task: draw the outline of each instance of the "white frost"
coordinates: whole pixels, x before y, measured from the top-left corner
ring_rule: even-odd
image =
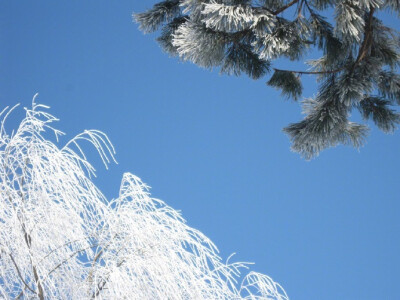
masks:
[[[218,255],[216,246],[202,233],[188,226],[178,212],[159,200],[151,198],[146,185],[137,177],[128,173],[123,176],[118,198],[108,201],[87,175],[94,174],[94,169],[86,159],[78,142],[86,140],[93,144],[106,164],[114,158],[114,149],[105,135],[97,130],[85,131],[61,149],[43,137],[44,129],[50,129],[57,135],[63,134],[52,128],[51,123],[57,119],[43,110],[47,107],[33,103],[32,109],[26,109],[26,116],[15,134],[8,135],[2,122],[0,133],[0,297],[7,299],[180,299],[271,299],[288,300],[287,296],[283,289],[268,276],[253,272],[244,277],[241,283],[237,282],[241,268],[247,268],[245,263],[224,264]],[[1,114],[6,115],[9,110],[4,110]]]

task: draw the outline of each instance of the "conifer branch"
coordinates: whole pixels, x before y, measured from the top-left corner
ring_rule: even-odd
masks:
[[[373,28],[372,26],[373,16],[375,9],[374,7],[370,7],[370,8],[366,24],[365,25],[364,38],[359,50],[358,55],[355,61],[353,66],[352,71],[354,71],[355,66],[361,61],[364,59],[368,52],[371,45]]]
[[[313,75],[328,74],[332,74],[340,72],[344,70],[346,68],[344,67],[333,70],[321,71],[305,71],[289,70],[283,69],[273,68],[273,70],[283,72],[289,72],[298,74],[303,75]]]
[[[316,156],[323,148],[341,143],[348,143],[358,146],[367,132],[363,126],[351,123],[346,118],[362,99],[376,91],[394,103],[400,104],[400,86],[398,76],[390,76],[389,82],[384,82],[382,73],[390,69],[392,73],[396,73],[400,64],[400,41],[399,33],[383,25],[381,20],[374,16],[375,12],[385,9],[398,12],[400,6],[397,1],[360,1],[356,0],[336,1],[313,1],[309,0],[267,1],[262,6],[257,0],[220,2],[188,0],[181,2],[182,11],[187,15],[187,23],[177,25],[172,34],[163,35],[162,43],[167,50],[179,55],[184,60],[188,60],[202,67],[211,68],[218,66],[222,72],[239,75],[243,72],[253,79],[260,78],[268,71],[272,60],[285,57],[298,62],[311,46],[323,51],[322,56],[309,62],[313,69],[308,71],[273,68],[275,72],[267,84],[281,89],[283,95],[288,95],[296,99],[301,96],[301,83],[298,75],[317,75],[318,80],[323,82],[317,93],[326,96],[318,98],[318,102],[331,103],[328,107],[334,117],[340,112],[341,122],[331,124],[340,126],[341,130],[324,135],[316,130],[321,125],[318,119],[308,118],[304,123],[296,124],[290,128],[294,149],[308,157]],[[382,117],[379,122],[384,125],[383,118],[387,118],[388,124],[397,119],[381,105],[379,111]],[[331,9],[335,12],[334,23],[320,13]],[[295,12],[291,18],[286,18],[280,14],[290,8]],[[316,115],[321,107],[313,104],[307,112]],[[332,95],[328,95],[323,91],[326,82],[330,82]],[[383,131],[394,126],[379,126]],[[339,107],[343,103],[346,109]],[[293,9],[297,3],[297,10]],[[336,82],[329,77],[336,78]]]
[[[277,15],[281,13],[295,4],[300,0],[294,0],[292,1],[286,5],[278,9],[271,14],[276,15]]]

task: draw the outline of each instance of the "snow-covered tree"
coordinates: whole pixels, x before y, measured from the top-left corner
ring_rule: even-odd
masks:
[[[55,118],[46,111],[46,107],[33,102],[32,109],[26,109],[26,115],[18,129],[11,134],[7,133],[4,126],[6,118],[13,109],[6,108],[1,112],[0,137],[0,298],[5,299],[265,299],[288,300],[285,291],[267,275],[251,272],[241,278],[239,270],[248,266],[244,263],[223,263],[218,255],[216,246],[201,232],[188,226],[180,214],[162,201],[151,198],[146,185],[137,177],[129,173],[124,174],[117,199],[108,200],[91,180],[95,170],[87,160],[82,150],[81,142],[88,141],[94,145],[106,166],[114,157],[114,150],[106,135],[96,130],[88,130],[75,137],[62,148],[44,138],[45,131],[53,131],[58,138],[62,133],[52,127]]]
[[[219,67],[222,73],[238,75],[244,73],[257,80],[273,70],[268,85],[281,89],[283,95],[298,100],[302,94],[301,76],[306,75],[315,75],[320,86],[316,98],[303,100],[305,117],[301,122],[291,124],[284,129],[293,142],[292,149],[308,159],[318,155],[321,150],[342,143],[359,147],[363,142],[368,131],[368,126],[348,121],[352,109],[358,109],[365,120],[372,119],[379,128],[387,133],[393,132],[400,122],[400,115],[392,106],[400,105],[400,76],[397,71],[400,61],[400,39],[397,31],[385,25],[378,17],[382,11],[400,14],[400,2],[395,0],[179,0],[166,0],[156,4],[153,8],[143,13],[135,14],[134,18],[140,25],[141,30],[147,33],[162,29],[158,41],[166,52],[207,68]],[[293,61],[300,60],[313,48],[322,53],[320,58],[306,61],[311,68],[307,70],[284,70],[272,67],[272,60],[285,57]]]

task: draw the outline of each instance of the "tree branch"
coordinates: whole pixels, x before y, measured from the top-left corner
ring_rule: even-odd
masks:
[[[292,1],[286,5],[280,8],[272,13],[273,15],[277,15],[284,11],[298,2],[300,0],[294,0]]]
[[[24,292],[26,288],[26,285],[23,290],[22,288],[22,290],[19,294],[15,299],[17,300],[21,298],[24,294]]]
[[[372,33],[373,29],[372,25],[373,15],[375,10],[374,7],[370,7],[370,11],[369,12],[367,21],[365,25],[365,29],[364,38],[357,57],[352,70],[354,70],[356,64],[357,64],[362,60],[364,59],[368,51],[371,44],[372,38]]]
[[[61,262],[56,266],[47,274],[46,278],[47,278],[55,271],[65,263],[67,262],[77,254],[79,254],[79,253],[87,250],[91,248],[99,246],[99,245],[96,244],[83,249],[77,251],[73,253],[67,258],[63,261]]]
[[[110,276],[110,274],[109,274],[106,279],[102,279],[97,286],[97,290],[95,294],[94,292],[91,298],[91,299],[95,299],[100,293],[104,288],[107,283]],[[126,260],[122,260],[121,262],[117,264],[117,267],[120,267],[125,261]]]
[[[104,287],[107,283],[110,275],[110,272],[107,277],[107,279],[100,281],[97,286],[97,291],[95,292],[93,292],[91,299],[95,299],[100,293],[104,288]],[[125,259],[122,259],[117,265],[117,267],[120,267],[125,261]],[[118,255],[121,251],[125,249],[127,247],[123,247],[117,251],[116,255]],[[140,251],[144,249],[140,249],[136,251]],[[152,249],[152,246],[151,247]]]
[[[372,25],[373,16],[375,9],[371,6],[369,12],[367,21],[365,25],[365,29],[364,38],[362,43],[359,49],[358,55],[355,61],[352,66],[351,72],[354,72],[355,67],[364,59],[368,52],[370,45],[371,47],[372,35],[373,28]],[[299,74],[307,74],[311,75],[326,74],[330,74],[337,73],[344,70],[347,67],[343,66],[343,67],[337,69],[324,71],[301,71],[289,70],[285,70],[274,68],[275,71],[291,72]],[[304,2],[309,9],[312,15],[312,10],[308,5],[307,1]]]
[[[40,263],[45,259],[50,256],[50,255],[63,247],[67,246],[76,242],[92,238],[90,236],[85,238],[79,239],[77,239],[73,241],[68,242],[52,250],[42,258],[39,262]]]
[[[11,253],[9,253],[9,255],[17,271],[17,273],[21,280],[24,284],[26,288],[28,288],[32,293],[37,294],[37,292],[32,289],[26,282],[23,277],[18,266],[15,261]]]
[[[31,256],[30,255],[30,260],[35,281],[37,285],[38,290],[37,294],[40,300],[44,300],[44,292],[37,270],[36,266],[33,264]],[[29,253],[31,254],[31,247],[32,241],[31,236],[27,233],[24,221],[23,222],[19,216],[18,219],[20,223],[24,236],[24,238],[25,242],[28,248]],[[21,196],[22,200],[24,199],[22,193]]]
[[[88,282],[91,283],[92,281],[93,273],[95,264],[97,261],[108,248],[111,244],[113,239],[117,237],[118,235],[119,234],[115,234],[114,236],[107,245],[100,250],[95,256],[91,264],[91,269],[88,276]],[[89,292],[90,294],[90,291]]]
[[[343,67],[336,69],[332,70],[322,71],[303,71],[289,70],[285,70],[276,68],[272,68],[276,71],[289,72],[290,72],[302,75],[304,74],[311,75],[326,74],[330,74],[337,73],[345,69],[345,67]]]

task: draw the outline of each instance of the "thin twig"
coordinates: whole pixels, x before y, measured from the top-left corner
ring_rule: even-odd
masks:
[[[19,268],[14,259],[11,253],[9,253],[9,255],[17,271],[17,273],[19,276],[22,282],[24,283],[25,287],[29,289],[32,293],[36,294],[38,293],[34,291],[26,282],[23,278]]]
[[[83,249],[77,251],[73,253],[67,258],[52,269],[47,275],[45,279],[47,278],[55,271],[65,263],[67,262],[77,254],[79,253],[87,250],[94,247],[98,247],[99,245],[96,244]]]
[[[15,299],[17,300],[21,298],[24,294],[24,292],[26,288],[26,285],[24,288]]]
[[[286,72],[290,72],[299,74],[303,75],[302,74],[314,75],[321,74],[330,74],[337,73],[345,69],[345,67],[343,67],[336,69],[332,70],[322,71],[303,71],[289,70],[285,70],[276,68],[272,68],[276,71]]]
[[[67,246],[73,243],[84,240],[90,239],[91,238],[90,236],[85,238],[79,239],[77,239],[73,241],[68,242],[56,248],[51,251],[41,259],[38,263],[40,263],[45,259],[51,255],[51,254],[60,249],[63,247]]]
[[[109,273],[106,279],[102,279],[102,281],[97,285],[97,289],[96,293],[93,293],[92,298],[93,299],[95,299],[100,293],[104,288],[107,283],[110,276],[110,274]],[[121,262],[117,264],[117,267],[120,267],[125,261],[126,260],[122,260]]]

